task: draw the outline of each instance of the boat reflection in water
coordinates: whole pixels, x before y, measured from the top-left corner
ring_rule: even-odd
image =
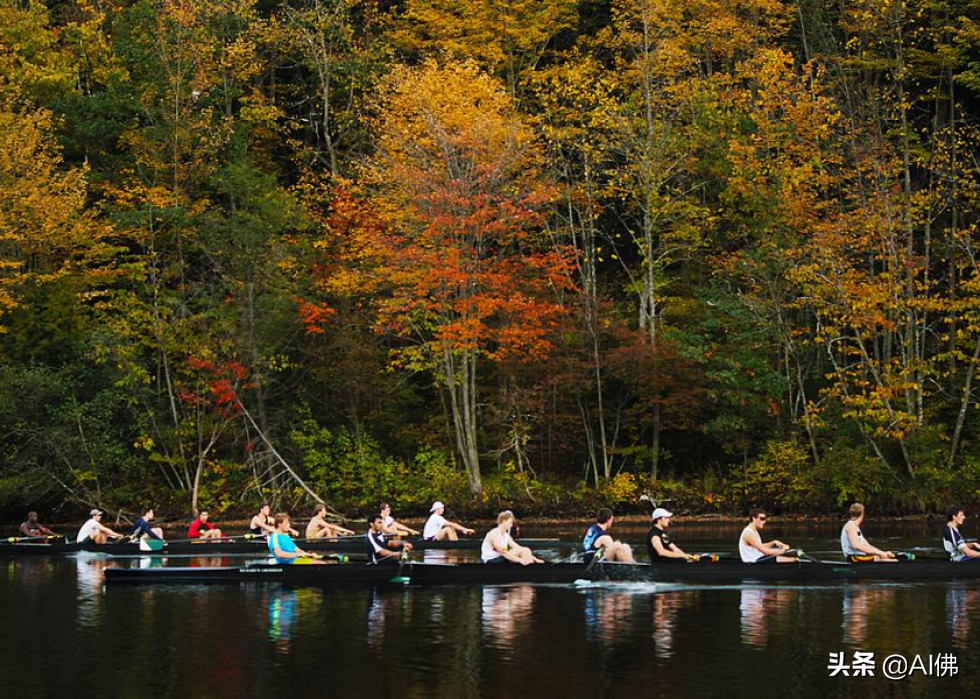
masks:
[[[503,588],[495,587],[486,587],[482,589],[481,608],[482,630],[485,639],[492,645],[500,649],[504,658],[513,657],[513,643],[521,631],[529,628],[536,594],[535,589],[529,586]]]

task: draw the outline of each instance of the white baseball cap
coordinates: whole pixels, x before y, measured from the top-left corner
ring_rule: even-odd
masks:
[[[92,509],[90,512],[90,516],[93,517],[104,514],[101,510],[96,509]]]
[[[667,517],[668,518],[673,517],[673,513],[670,512],[664,508],[658,507],[653,511],[652,516],[652,520],[656,521],[661,518]]]
[[[440,501],[435,501],[430,509],[430,513],[434,512],[438,509],[443,508],[445,507],[443,503]]]

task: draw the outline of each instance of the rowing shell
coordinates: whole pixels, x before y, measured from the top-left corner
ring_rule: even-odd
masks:
[[[113,556],[199,556],[222,555],[262,556],[268,554],[266,541],[262,538],[255,540],[213,539],[168,542],[161,551],[142,551],[138,543],[128,542],[103,544],[52,543],[36,542],[0,543],[0,557],[45,556],[61,556],[83,552],[103,554]],[[366,553],[367,547],[364,535],[329,539],[296,539],[297,547],[308,551],[348,553]],[[457,541],[425,541],[417,537],[405,538],[417,550],[475,550],[480,548],[482,541],[469,539]],[[570,548],[578,545],[574,542],[563,542],[557,539],[522,539],[520,543],[535,550]]]
[[[545,583],[566,584],[578,581],[710,584],[769,583],[805,584],[815,582],[933,581],[980,578],[980,562],[953,563],[941,560],[921,560],[905,563],[795,563],[764,565],[749,565],[733,560],[714,563],[640,564],[599,563],[590,570],[583,563],[563,563],[523,566],[515,564],[441,564],[419,563],[367,565],[355,563],[316,566],[302,565],[252,565],[232,567],[188,568],[161,567],[155,568],[110,568],[105,571],[107,582],[174,584],[203,583],[275,582],[293,585],[324,586],[350,584],[385,584],[395,582],[409,582],[414,585],[489,585],[523,583]]]

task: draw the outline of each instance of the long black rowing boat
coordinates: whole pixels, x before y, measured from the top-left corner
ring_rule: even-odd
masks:
[[[172,584],[264,582],[268,581],[301,586],[324,586],[350,584],[383,584],[397,582],[418,585],[489,585],[523,583],[549,583],[566,584],[578,581],[710,584],[775,583],[804,584],[825,582],[934,581],[980,578],[980,562],[953,563],[945,560],[917,560],[913,562],[852,564],[832,562],[806,562],[765,565],[748,565],[736,560],[722,560],[715,563],[637,564],[599,563],[590,570],[584,563],[549,563],[529,566],[473,563],[469,564],[407,563],[403,565],[388,563],[377,565],[354,563],[320,565],[253,565],[222,567],[178,568],[172,567],[142,568],[110,568],[105,571],[107,582]]]
[[[47,556],[62,556],[83,552],[103,554],[113,556],[206,556],[214,555],[229,556],[261,556],[269,552],[264,538],[248,539],[219,539],[183,540],[168,542],[164,548],[158,551],[143,551],[139,544],[128,541],[101,545],[90,542],[82,544],[58,542],[0,542],[0,557]],[[296,539],[298,547],[305,550],[318,552],[361,553],[366,551],[365,536],[357,536],[310,540]],[[405,538],[417,550],[478,550],[483,540],[471,539],[456,541],[425,541],[418,537]],[[557,539],[521,539],[520,543],[535,550],[556,549],[568,549],[579,545],[575,542],[564,542]]]

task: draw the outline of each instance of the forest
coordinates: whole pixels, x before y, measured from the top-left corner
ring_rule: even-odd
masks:
[[[146,502],[173,515],[243,512],[265,501],[293,509],[321,500],[338,513],[355,514],[386,499],[401,513],[424,513],[434,498],[474,514],[510,504],[527,513],[583,513],[601,503],[629,509],[643,493],[693,512],[737,512],[753,503],[795,512],[834,512],[856,498],[878,512],[924,512],[956,502],[980,503],[980,1],[970,0],[0,0],[0,512],[32,507],[69,515],[97,506],[124,518]]]

